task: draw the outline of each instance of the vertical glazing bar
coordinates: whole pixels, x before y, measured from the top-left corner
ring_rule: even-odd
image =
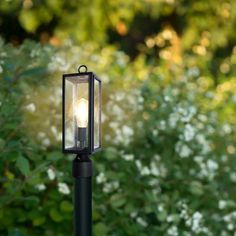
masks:
[[[102,104],[101,97],[102,97],[101,92],[102,92],[101,89],[101,81],[99,81],[99,109],[98,107],[99,111],[98,109],[99,117],[99,122],[98,120],[99,124],[98,123],[99,127],[99,149],[101,146],[101,108],[102,110],[101,105]]]
[[[77,84],[73,84],[73,108],[72,106],[73,112],[73,122],[74,128],[73,126],[74,140],[74,147],[77,148],[78,133],[77,124],[76,113],[76,109],[77,101],[76,103],[77,97]]]

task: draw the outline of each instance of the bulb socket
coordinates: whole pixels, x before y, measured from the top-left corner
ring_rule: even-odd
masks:
[[[79,127],[78,130],[78,140],[80,144],[80,148],[84,148],[86,144],[86,132],[87,128],[83,127]]]

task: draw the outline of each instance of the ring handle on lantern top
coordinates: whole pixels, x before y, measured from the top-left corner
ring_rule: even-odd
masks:
[[[78,71],[79,73],[86,72],[87,72],[87,66],[85,65],[81,65],[80,67],[79,65]],[[81,68],[84,68],[85,71],[81,71]]]

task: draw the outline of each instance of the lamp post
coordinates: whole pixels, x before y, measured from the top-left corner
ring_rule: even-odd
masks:
[[[78,70],[78,73],[66,74],[63,75],[63,100],[62,104],[63,124],[63,152],[68,153],[77,154],[72,165],[72,174],[74,178],[74,236],[92,236],[92,161],[89,156],[101,149],[101,80],[92,72],[87,72],[87,68],[85,65],[81,65]],[[85,72],[81,72],[83,68]]]

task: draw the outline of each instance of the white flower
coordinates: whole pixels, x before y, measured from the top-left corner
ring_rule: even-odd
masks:
[[[70,194],[70,190],[67,184],[65,183],[58,183],[58,191],[62,193],[63,194],[67,195]]]
[[[159,205],[158,207],[158,211],[161,212],[165,209],[164,208],[163,205]]]
[[[184,133],[184,137],[187,142],[192,140],[195,134],[195,129],[190,124],[186,124],[185,126]]]
[[[156,154],[155,153],[154,158],[157,162],[161,160],[161,159],[160,155]]]
[[[35,113],[36,107],[34,103],[31,103],[25,106],[26,110],[33,113],[34,111]]]
[[[64,173],[60,171],[59,173],[58,171],[58,176],[62,177],[63,175],[64,177]]]
[[[48,65],[49,72],[50,71],[52,72],[58,70],[58,68],[61,72],[62,70],[63,72],[68,70],[69,68],[69,64],[67,63],[66,62],[63,58],[57,55],[53,57],[52,58],[52,59],[50,63]]]
[[[144,176],[146,175],[150,175],[150,169],[149,168],[145,166],[146,167],[141,168],[141,170],[140,174]]]
[[[203,144],[202,145],[202,152],[203,154],[207,154],[211,149],[211,148],[208,142],[207,142]]]
[[[196,141],[197,139],[198,143],[202,144],[206,142],[205,136],[203,134],[198,134],[196,137]]]
[[[186,209],[182,209],[180,213],[180,218],[187,219],[189,218],[187,217],[189,217]]]
[[[114,182],[106,183],[104,185],[103,190],[105,193],[109,193],[113,191],[118,189],[120,185],[119,181],[112,181]]]
[[[173,215],[168,215],[167,219],[165,220],[168,222],[172,222],[173,220]]]
[[[199,113],[198,118],[199,120],[203,122],[206,122],[208,119],[206,115],[200,114]]]
[[[138,128],[143,128],[143,122],[142,121],[138,121],[136,124]],[[154,129],[153,131],[154,131],[153,135],[155,136],[155,133],[157,136],[158,132],[157,130],[157,133]]]
[[[154,129],[152,131],[153,136],[157,136],[158,134],[158,130]]]
[[[160,130],[162,130],[166,129],[166,122],[163,120],[160,121],[160,127],[159,125]]]
[[[136,217],[138,213],[136,212],[131,212],[130,215],[131,218],[135,218]]]
[[[141,103],[145,102],[144,101],[144,98],[141,96],[138,97],[138,102]]]
[[[213,134],[215,131],[215,130],[211,125],[207,125],[206,128],[207,133],[209,134]]]
[[[164,96],[164,101],[167,102],[171,101],[171,98],[168,96]]]
[[[230,180],[235,183],[236,183],[236,172],[234,172],[230,174]]]
[[[224,124],[222,128],[223,132],[226,134],[230,134],[232,131],[232,129],[230,125],[228,124]]]
[[[181,144],[179,141],[176,145],[175,149],[177,153],[178,153],[181,158],[186,158],[190,156],[191,153],[192,155],[192,150],[186,145],[185,144]]]
[[[168,235],[173,236],[178,236],[179,235],[178,230],[176,226],[171,226],[167,231]]]
[[[201,156],[195,156],[194,159],[194,161],[198,163],[202,163],[204,158]]]
[[[37,135],[38,138],[41,139],[47,136],[46,135],[44,132],[39,132]]]
[[[35,186],[37,190],[38,189],[40,191],[42,191],[46,189],[46,186],[43,184],[38,184]]]
[[[196,134],[196,139],[198,143],[202,145],[202,153],[204,154],[208,153],[211,149],[209,143],[206,139],[204,135],[200,134],[198,134],[197,136]]]
[[[223,219],[225,222],[230,222],[231,221],[232,215],[230,214],[226,215],[223,217]]]
[[[102,171],[96,178],[96,181],[98,184],[106,182],[106,177]]]
[[[62,141],[62,132],[59,132],[57,136],[56,137],[57,141]]]
[[[214,171],[218,169],[218,163],[210,159],[207,161],[207,165],[210,171]]]
[[[131,139],[132,135],[133,137],[134,132],[132,128],[126,125],[125,125],[120,129],[116,129],[114,130],[116,134],[115,135],[116,138],[112,141],[116,144],[123,143],[121,144],[128,145],[130,143]]]
[[[118,129],[119,124],[116,122],[113,121],[109,123],[109,127],[113,128],[114,130]]]
[[[141,217],[137,217],[136,219],[137,223],[139,223],[141,226],[146,227],[148,226],[147,222],[142,218]]]
[[[193,68],[189,68],[187,71],[187,76],[191,77],[195,77],[199,76],[200,72],[198,68],[196,67],[191,67]]]
[[[220,209],[224,209],[226,207],[227,203],[226,201],[222,200],[221,199],[218,203],[219,210]]]
[[[120,118],[124,116],[124,112],[117,104],[113,104],[112,111],[113,114],[116,115],[117,118]]]
[[[227,225],[228,230],[233,230],[234,229],[234,225],[231,223]]]
[[[152,175],[157,176],[161,175],[160,174],[160,172],[156,164],[157,163],[151,162],[150,166],[151,166],[150,170]]]
[[[101,117],[101,123],[105,123],[105,121],[106,121],[108,117],[106,116],[104,112],[102,112]]]
[[[202,218],[202,214],[198,212],[195,212],[192,217],[192,229],[194,232],[198,232],[199,230],[200,225]]]
[[[177,113],[171,113],[168,120],[169,125],[173,128],[177,126],[176,125],[179,119],[179,114]]]
[[[158,186],[159,182],[157,178],[153,178],[149,180],[148,183],[150,186],[155,187],[155,189],[153,187],[152,192],[154,189],[156,192],[157,189],[156,188],[160,187]]]
[[[126,125],[125,124],[122,128],[123,134],[126,136],[132,136],[134,133],[133,129],[130,127]]]
[[[138,169],[141,169],[142,168],[142,164],[140,160],[136,160],[135,163]]]
[[[119,188],[120,184],[119,181],[113,181],[112,184],[114,190]]]
[[[123,159],[127,161],[133,161],[134,157],[134,155],[132,154],[125,154],[127,155],[122,155]]]
[[[111,183],[105,183],[103,188],[103,192],[108,193],[112,191],[112,187]]]
[[[222,163],[223,162],[227,162],[228,161],[228,157],[226,155],[222,155],[221,158]]]
[[[113,97],[115,101],[121,101],[125,99],[125,93],[122,91],[117,91],[119,92],[115,93]]]
[[[47,171],[48,177],[50,180],[54,180],[56,176],[55,171],[51,168],[50,167]]]
[[[100,76],[102,77],[100,78],[103,78],[103,83],[108,83],[110,80],[109,76],[106,74],[107,75],[104,74]]]
[[[58,131],[56,127],[54,126],[51,127],[51,133],[52,131],[53,135],[57,137],[58,135]]]
[[[233,102],[236,103],[236,94],[235,94],[231,97]],[[235,234],[236,236],[236,233]]]
[[[49,138],[46,138],[42,140],[42,144],[45,146],[50,146],[51,143]]]

